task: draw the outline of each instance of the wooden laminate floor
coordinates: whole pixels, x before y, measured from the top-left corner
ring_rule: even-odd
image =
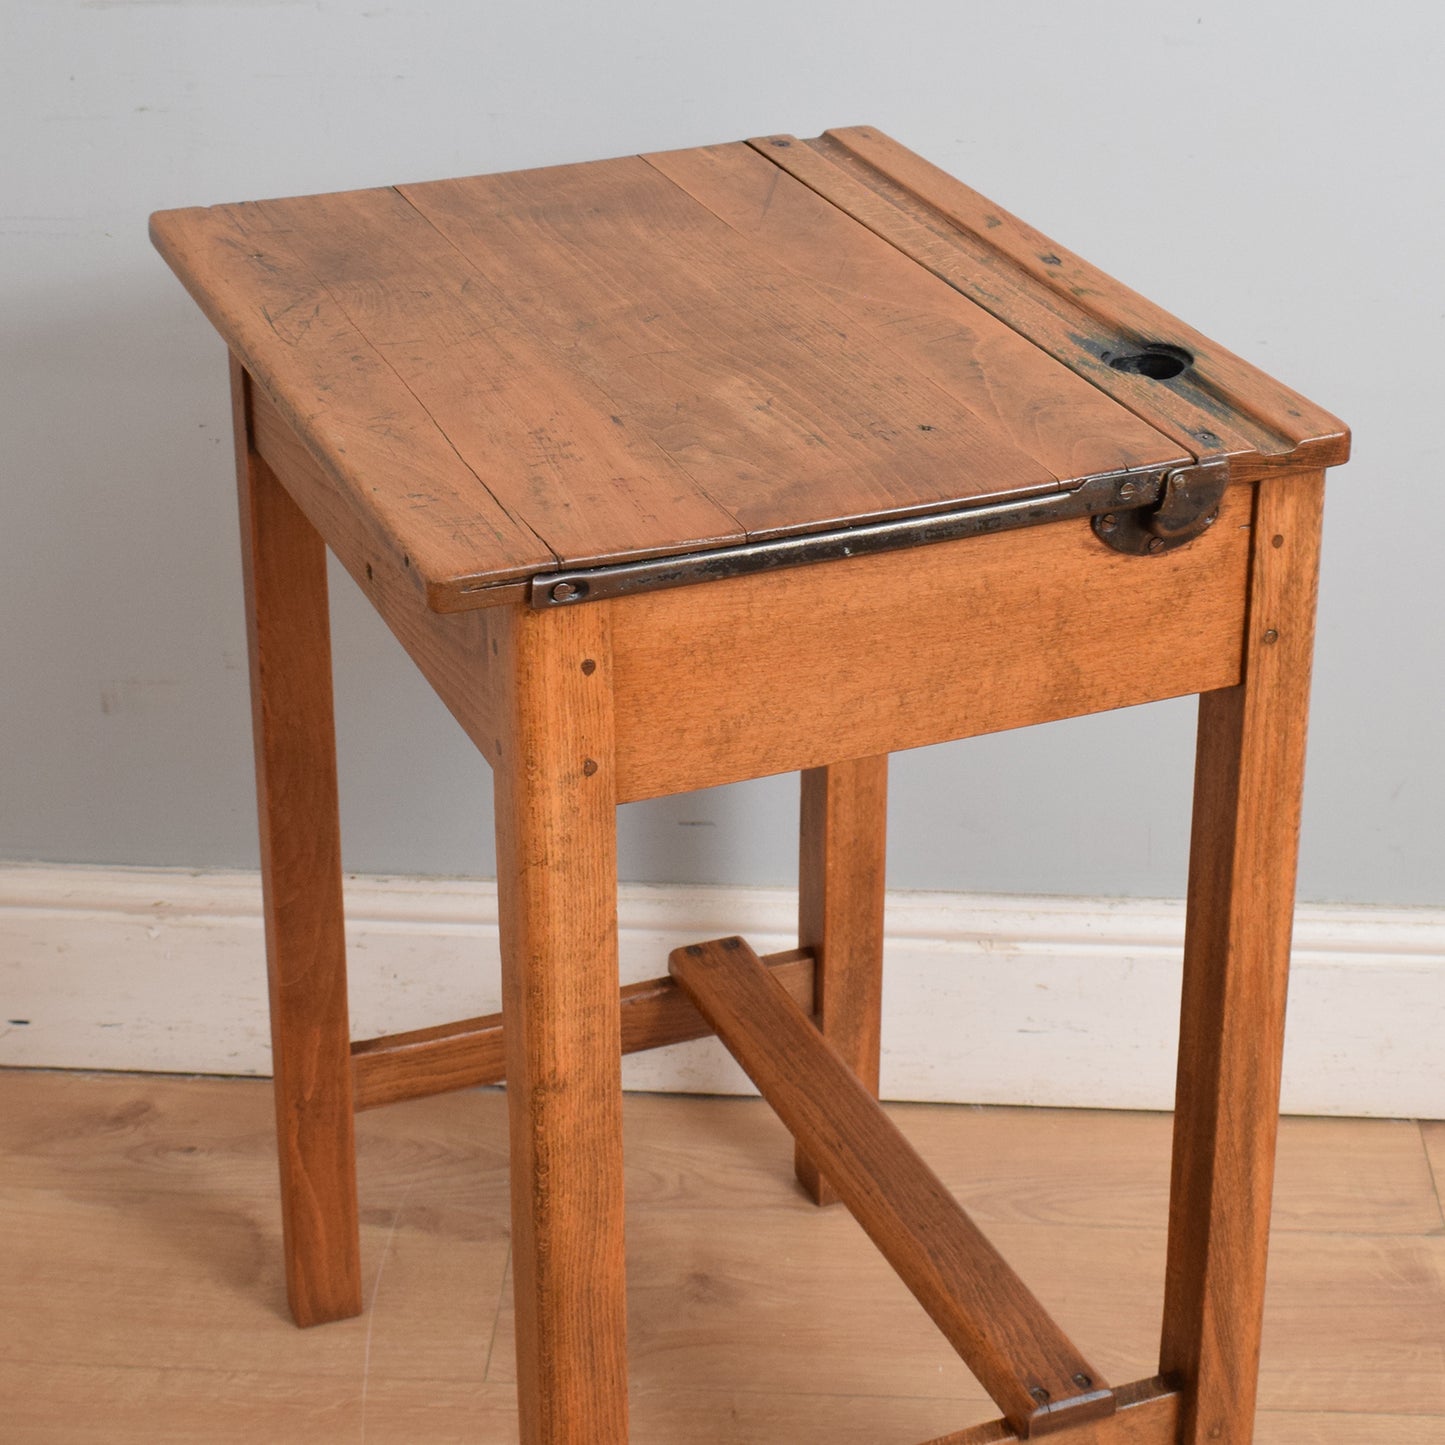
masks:
[[[363,1318],[299,1333],[285,1317],[268,1088],[264,1082],[0,1071],[0,1439],[10,1443],[385,1442],[490,1444],[515,1440],[503,1097],[487,1090],[400,1105],[360,1116],[362,1243],[369,1307]],[[844,1211],[813,1209],[791,1184],[790,1139],[755,1100],[629,1096],[626,1104],[633,1438],[637,1445],[910,1445],[997,1413]],[[1445,1445],[1445,1227],[1436,1180],[1445,1181],[1445,1125],[1298,1119],[1283,1123],[1262,1381],[1258,1445]],[[899,1105],[894,1116],[1093,1361],[1115,1382],[1152,1374],[1163,1264],[1169,1119],[1157,1115]]]

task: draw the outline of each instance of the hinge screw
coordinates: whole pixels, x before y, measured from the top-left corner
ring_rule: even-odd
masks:
[[[577,585],[569,582],[558,582],[550,591],[551,600],[555,602],[568,602],[578,596],[580,590]]]
[[[1087,1373],[1079,1372],[1072,1376],[1073,1383],[1083,1389],[1087,1389],[1091,1387],[1093,1383],[1092,1379]]]
[[[1122,500],[1129,500],[1137,495],[1138,489],[1135,483],[1131,481],[1126,481],[1119,486],[1117,496]]]
[[[1041,1385],[1034,1385],[1029,1388],[1029,1393],[1034,1400],[1039,1403],[1045,1403],[1049,1401],[1051,1397],[1049,1390]]]
[[[1117,529],[1118,523],[1118,519],[1114,514],[1106,513],[1099,518],[1099,526],[1102,531],[1111,532]]]
[[[1279,634],[1275,629],[1267,629],[1263,635],[1263,641],[1267,644],[1273,644],[1277,642]]]
[[[1158,555],[1164,551],[1166,545],[1164,539],[1158,537],[1154,537],[1149,540],[1147,546],[1148,552],[1153,555]]]

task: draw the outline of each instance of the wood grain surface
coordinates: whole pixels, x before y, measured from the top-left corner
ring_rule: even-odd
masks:
[[[1187,1445],[1250,1445],[1263,1307],[1293,909],[1324,477],[1318,473],[1263,483],[1257,490],[1244,680],[1237,686],[1201,696],[1184,961],[1169,1260],[1160,1369],[1181,1380],[1186,1394],[1182,1438]]]
[[[493,608],[441,614],[430,609],[403,569],[391,567],[366,528],[357,525],[355,514],[344,506],[315,459],[269,398],[254,386],[250,390],[251,445],[315,527],[464,731],[488,762],[496,766],[501,684],[496,662],[501,625]],[[521,600],[521,586],[494,588],[498,602]]]
[[[418,209],[432,188],[379,189],[261,203],[260,210],[270,228],[361,329],[407,391],[423,399],[438,429],[509,515],[523,519],[564,564],[579,565],[726,544],[744,537],[736,520],[713,500],[620,404],[606,369],[591,373],[538,324],[527,303],[531,292],[550,297],[555,308],[572,312],[578,331],[598,327],[594,289],[580,283],[556,296],[548,256],[564,273],[591,250],[550,245],[543,218],[549,208],[579,226],[604,259],[609,254],[589,205],[608,194],[605,176],[589,192],[546,170],[534,182],[543,191],[531,212],[521,203],[485,227],[485,242],[469,255]],[[521,269],[508,271],[497,267],[497,244],[517,232],[505,223],[513,214],[520,219]],[[618,195],[611,203],[631,221],[638,242],[668,218],[629,209],[632,196]],[[476,206],[479,179],[453,184]],[[649,301],[627,288],[635,308]],[[619,321],[610,317],[606,335],[622,329]]]
[[[510,1123],[512,1250],[522,1445],[627,1445],[627,1379],[616,876],[616,804],[611,701],[612,671],[606,611],[590,608],[543,614],[508,608],[499,658],[509,680],[496,783],[496,824],[506,1076]]]
[[[742,939],[734,937],[674,950],[668,967],[894,1269],[999,1406],[1019,1438],[1031,1438],[1114,1413],[1114,1396],[1098,1370],[1086,1361],[888,1117],[850,1067],[811,1024]]]
[[[359,325],[297,257],[257,204],[161,213],[152,220],[152,239],[244,366],[309,448],[335,491],[337,507],[350,514],[347,526],[363,531],[386,564],[439,607],[475,581],[495,580],[496,558],[511,558],[506,576],[556,565],[555,553],[503,508],[465,465],[422,401],[405,387]]]
[[[283,1197],[283,1231],[289,1305],[297,1324],[310,1325],[357,1314],[362,1308],[352,1112],[341,861],[325,550],[322,540],[248,443],[247,376],[233,363],[232,380],[265,924],[277,1145]]]
[[[798,178],[1054,357],[1200,456],[1223,453],[1238,458],[1237,477],[1254,476],[1257,465],[1332,466],[1348,459],[1350,434],[1339,420],[1276,382],[875,129],[851,126],[804,143],[791,136],[767,136],[750,142],[759,153]],[[1181,349],[1189,363],[1181,372],[1163,377],[1114,364],[1160,344]]]
[[[1170,452],[1159,432],[1103,392],[1055,361],[1008,325],[882,238],[744,143],[649,154],[645,159],[736,231],[766,247],[773,260],[804,278],[878,350],[895,352],[1061,478],[1160,464]],[[1193,454],[1180,446],[1171,460],[1186,461]]]
[[[310,1444],[363,1438],[372,1445],[507,1445],[518,1440],[507,1282],[507,1104],[502,1091],[456,1093],[359,1115],[362,1264],[368,1315],[299,1334],[286,1314],[269,1085],[264,1081],[0,1070],[0,1201],[10,1226],[0,1293],[0,1385],[7,1441],[19,1445]],[[998,1415],[847,1213],[817,1210],[790,1184],[791,1139],[761,1100],[631,1096],[625,1100],[634,1445],[916,1445]],[[1257,1445],[1438,1445],[1445,1431],[1445,1233],[1418,1126],[1397,1121],[1283,1119]],[[1156,1348],[1170,1141],[1166,1115],[888,1105],[888,1111],[1058,1316],[1120,1380],[1148,1374]]]
[[[357,1110],[483,1085],[502,1083],[506,1077],[504,1017],[500,1013],[352,1042],[353,1102]],[[626,1054],[710,1036],[712,1030],[673,979],[661,977],[625,986],[620,991],[621,1053]],[[763,958],[804,1013],[814,1013],[814,957],[808,950],[792,950]]]
[[[708,583],[705,607],[685,588],[585,605],[610,608],[616,673],[619,795],[626,801],[831,763],[1227,685],[1239,680],[1251,489],[1230,488],[1217,523],[1202,539],[1163,556],[1141,559],[1112,552],[1081,521],[965,539],[911,551],[847,559],[791,571]]]
[[[817,530],[859,520],[938,510],[963,500],[1056,490],[1055,474],[940,387],[894,344],[881,348],[851,333],[847,315],[755,239],[733,230],[643,159],[635,158],[402,187],[401,192],[482,275],[506,293],[514,310],[586,378],[605,390],[617,415],[636,424],[753,538]],[[637,500],[655,511],[660,543],[681,541],[671,491],[647,477]],[[605,538],[607,520],[578,507]]]
[[[887,754],[806,770],[801,777],[798,941],[818,960],[815,978],[816,1022],[826,1039],[872,1094],[877,1095],[880,1063],[887,824]],[[832,1203],[838,1196],[800,1146],[794,1160],[801,1186],[820,1204]]]

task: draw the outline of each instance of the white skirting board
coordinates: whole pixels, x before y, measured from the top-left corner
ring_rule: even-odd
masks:
[[[1145,1109],[1171,1108],[1183,910],[1179,902],[896,892],[888,897],[883,1092],[890,1099]],[[0,867],[0,1065],[221,1074],[266,1074],[269,1066],[260,892],[257,874],[25,865]],[[1306,905],[1297,914],[1284,1094],[1286,1112],[1443,1118],[1445,1110],[1445,910]],[[356,875],[346,884],[353,1036],[366,1037],[492,1012],[499,998],[495,885],[481,881]],[[619,895],[623,982],[665,973],[667,952],[680,944],[738,932],[764,953],[794,946],[794,894],[783,889],[626,886]],[[623,1075],[629,1089],[681,1092],[749,1092],[751,1087],[714,1039],[628,1057]]]

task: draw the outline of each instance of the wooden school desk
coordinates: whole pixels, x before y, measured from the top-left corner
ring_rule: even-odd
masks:
[[[1265,1267],[1324,468],[1347,458],[1342,425],[875,130],[855,128],[523,172],[157,214],[154,241],[231,348],[251,655],[287,1274],[294,1317],[308,1325],[361,1310],[352,1111],[505,1078],[508,1087],[521,1428],[525,1445],[614,1445],[627,1437],[619,1053],[717,1032],[798,1138],[798,1176],[819,1201],[841,1196],[997,1403],[1004,1419],[948,1437],[958,1445],[1051,1435],[1071,1445],[1244,1445],[1251,1437]],[[876,1106],[886,768],[891,751],[1195,692],[1200,710],[1164,1324],[1158,1377],[1109,1385],[1066,1337]],[[324,549],[336,553],[495,771],[504,1012],[363,1042],[348,1033]],[[792,770],[802,772],[800,948],[761,959],[739,938],[678,949],[668,978],[618,991],[615,907],[617,804]]]

